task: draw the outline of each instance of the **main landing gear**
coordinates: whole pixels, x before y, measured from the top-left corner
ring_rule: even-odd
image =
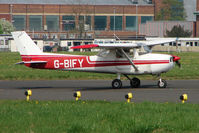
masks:
[[[139,88],[141,83],[140,79],[139,79],[135,77],[131,79],[129,76],[124,74],[124,76],[128,78],[130,82],[131,87],[134,88]],[[117,79],[114,79],[112,82],[112,88],[117,89],[123,88],[122,87],[122,81],[120,79],[120,74],[118,74],[117,77]],[[160,78],[157,85],[158,85],[159,88],[166,88],[167,87],[167,83],[166,80]]]
[[[123,76],[127,77],[130,81],[130,84],[132,88],[136,88],[140,87],[140,83],[141,83],[139,79],[135,77],[131,79],[126,75]],[[122,81],[120,80],[120,76],[118,73],[118,78],[113,80],[112,83],[112,88],[113,88],[117,89],[122,88]]]
[[[114,79],[112,82],[112,88],[117,89],[122,88],[122,81],[119,79]]]

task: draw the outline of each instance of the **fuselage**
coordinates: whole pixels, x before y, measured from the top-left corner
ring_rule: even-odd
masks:
[[[148,54],[140,55],[136,57],[133,57],[132,60],[135,65],[138,69],[138,71],[136,71],[126,58],[119,58],[113,55],[109,54],[102,56],[86,56],[78,55],[56,54],[52,54],[30,55],[22,55],[22,60],[25,61],[46,61],[46,63],[29,63],[25,64],[26,66],[34,68],[43,69],[67,70],[80,71],[90,72],[109,73],[131,74],[158,74],[166,72],[170,70],[174,65],[174,63],[171,55],[161,54],[154,54],[150,53]]]

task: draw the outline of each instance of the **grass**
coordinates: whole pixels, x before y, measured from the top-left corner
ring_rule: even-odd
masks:
[[[199,52],[183,52],[179,53],[173,52],[174,53],[169,53],[180,57],[181,57],[181,60],[180,61],[182,65],[182,67],[180,70],[176,65],[175,68],[170,71],[163,76],[170,78],[171,79],[199,79]]]
[[[155,103],[146,102],[142,103],[132,103],[128,104],[123,102],[91,101],[80,101],[76,102],[70,101],[33,101],[29,102],[21,101],[0,100],[0,132],[13,132],[17,133],[38,132],[47,132],[51,133],[56,132],[76,133],[74,132],[89,133],[94,133],[92,132],[101,133],[149,133],[172,132],[180,133],[183,132],[199,132],[199,104],[193,104]]]
[[[112,79],[116,78],[116,75],[108,74],[91,73],[85,72],[80,72],[64,71],[44,70],[34,69],[28,68],[22,65],[13,65],[17,62],[20,62],[21,60],[19,53],[1,52],[0,53],[0,80],[56,80],[63,79],[61,80],[68,79]],[[178,56],[181,57],[182,68],[180,70],[177,66],[166,74],[162,74],[162,77],[168,79],[199,79],[199,63],[198,56],[199,58],[199,53],[186,52],[184,53],[170,53]],[[77,54],[92,55],[96,53],[88,52],[75,52],[70,54]],[[144,79],[155,79],[153,76],[149,75],[145,75],[143,76],[138,76],[139,78]],[[61,53],[65,53],[67,52],[63,52]],[[122,78],[125,79],[127,78]]]

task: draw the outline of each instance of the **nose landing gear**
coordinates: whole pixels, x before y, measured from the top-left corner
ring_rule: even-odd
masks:
[[[166,88],[167,87],[167,83],[166,80],[160,78],[157,85],[158,85],[159,88]]]

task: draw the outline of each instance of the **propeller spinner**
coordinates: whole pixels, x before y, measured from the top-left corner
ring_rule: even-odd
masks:
[[[181,63],[179,61],[181,58],[177,56],[172,55],[173,59],[173,63],[174,61],[177,65],[177,66],[181,68]]]

